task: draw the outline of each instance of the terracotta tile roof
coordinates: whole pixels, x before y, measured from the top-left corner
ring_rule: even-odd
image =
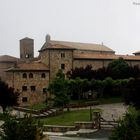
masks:
[[[12,56],[7,55],[3,55],[1,56],[0,57],[0,62],[15,62],[19,60],[20,59]]]
[[[50,47],[55,48],[60,48],[67,49],[65,48],[71,49],[69,48],[73,49],[84,50],[97,51],[110,52],[114,53],[114,51],[106,46],[101,44],[97,44],[83,43],[76,42],[60,41],[50,40],[50,41],[45,43],[41,49],[40,51],[45,50],[43,49],[52,48]]]
[[[7,70],[8,71],[41,71],[39,70],[44,71],[48,71],[49,70],[47,66],[44,64],[40,62],[34,62],[30,63],[22,63],[18,64],[14,67]]]
[[[45,43],[41,49],[41,50],[50,49],[59,49],[70,50],[74,50],[74,48],[66,46],[59,44],[47,44]]]
[[[133,54],[140,54],[140,51],[136,51],[138,52],[134,52]]]
[[[40,51],[42,51],[48,49],[57,49],[70,50],[74,50],[74,48],[70,47],[60,44],[52,44],[48,43],[50,44],[46,43],[45,43],[41,49]]]
[[[117,59],[121,57],[122,58],[126,60],[139,60],[140,62],[140,56],[126,55],[122,55],[108,54],[84,54],[80,53],[82,54],[78,53],[80,54],[76,53],[78,54],[74,54],[74,59],[102,59],[106,60],[111,59],[112,60],[113,59]]]

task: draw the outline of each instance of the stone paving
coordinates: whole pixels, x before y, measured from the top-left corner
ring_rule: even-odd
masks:
[[[113,103],[115,104],[110,104],[96,105],[92,106],[92,109],[96,109],[97,108],[102,110],[101,116],[106,120],[111,120],[109,121],[114,120],[118,120],[119,118],[123,118],[122,117],[125,113],[128,107],[129,106],[127,106],[122,103]],[[70,110],[78,110],[85,109],[89,109],[89,107],[85,107],[87,108],[74,108]]]
[[[98,108],[102,109],[102,111],[101,116],[106,120],[111,120],[109,121],[114,120],[118,120],[118,119],[123,117],[128,107],[129,106],[127,106],[122,103],[116,103],[114,104],[107,104],[94,106],[93,108]]]

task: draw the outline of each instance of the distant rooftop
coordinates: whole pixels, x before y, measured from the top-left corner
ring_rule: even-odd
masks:
[[[0,58],[0,62],[15,62],[19,60],[20,59],[9,55],[1,55]]]
[[[102,44],[98,44],[86,43],[75,42],[63,41],[50,40],[50,36],[46,36],[46,41],[42,47],[40,51],[43,51],[44,50],[52,47],[53,49],[54,45],[58,48],[58,47],[62,49],[62,48],[64,49],[68,48],[66,49],[71,49],[69,48],[73,49],[84,50],[97,51],[110,52],[115,53],[115,51],[114,51],[108,47]]]
[[[74,55],[74,59],[98,59],[111,60],[115,59],[122,58],[126,60],[140,60],[140,56],[128,55],[122,55],[108,54],[86,54],[82,53],[84,54],[80,53],[75,53]]]
[[[7,70],[10,71],[48,71],[49,70],[47,66],[44,64],[40,62],[32,62],[28,63],[22,63],[15,65],[16,66],[9,69]]]

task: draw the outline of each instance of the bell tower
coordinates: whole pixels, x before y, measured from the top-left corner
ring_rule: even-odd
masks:
[[[20,42],[20,58],[23,59],[30,59],[34,58],[34,40],[26,37],[26,38],[21,39]]]

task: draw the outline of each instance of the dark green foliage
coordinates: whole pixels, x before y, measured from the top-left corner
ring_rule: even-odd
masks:
[[[91,65],[87,65],[84,69],[83,67],[77,68],[77,66],[74,70],[73,68],[72,70],[67,72],[67,76],[71,79],[76,79],[78,77],[81,79],[86,79],[91,80],[94,76],[94,70],[92,70],[92,66]]]
[[[69,90],[71,93],[71,97],[74,99],[78,99],[79,100],[85,98],[85,94],[84,93],[88,91],[89,91],[89,81],[86,79],[81,79],[78,77],[75,79],[73,79],[69,80],[69,84],[68,82],[69,86]]]
[[[17,121],[16,119],[9,117],[8,116],[6,120],[5,118],[5,122],[2,126],[1,136],[1,140],[41,140],[41,139],[43,136],[42,130],[41,128],[42,126],[30,116],[24,115],[26,116],[22,119]]]
[[[14,91],[14,89],[10,87],[7,86],[9,85],[4,82],[0,80],[0,105],[3,109],[4,112],[6,109],[6,107],[11,106],[13,106],[18,105],[18,101],[19,93]]]
[[[55,79],[50,83],[48,89],[50,92],[50,93],[54,95],[54,105],[56,106],[65,107],[63,106],[69,103],[69,92],[68,88],[69,90],[68,82],[69,81],[65,80],[64,75],[62,72],[63,71],[58,71],[58,72]]]
[[[129,67],[125,60],[123,58],[119,58],[119,59],[114,60],[108,65],[107,70],[108,76],[113,78],[114,79],[121,79],[128,78],[127,75],[126,71],[127,72],[129,68]]]
[[[126,104],[128,104],[132,105],[138,109],[140,109],[140,79],[138,78],[139,79],[134,79],[132,77],[127,86],[127,90],[125,91],[124,98]]]
[[[140,77],[140,69],[138,65],[133,66],[129,66],[126,61],[122,58],[118,58],[120,59],[111,60],[113,61],[106,67],[100,68],[96,70],[93,69],[91,65],[87,65],[84,69],[84,67],[79,67],[81,68],[75,67],[77,68],[70,70],[72,71],[68,71],[67,75],[69,79],[76,79],[76,77],[79,77],[81,79],[86,79],[90,80],[94,79],[99,80],[103,80],[108,77],[111,77],[113,79],[126,79],[132,77],[136,78],[139,77]]]
[[[131,108],[126,114],[123,119],[119,121],[119,125],[118,126],[114,131],[111,137],[110,136],[110,140],[140,140],[140,112],[135,110],[134,108]]]

